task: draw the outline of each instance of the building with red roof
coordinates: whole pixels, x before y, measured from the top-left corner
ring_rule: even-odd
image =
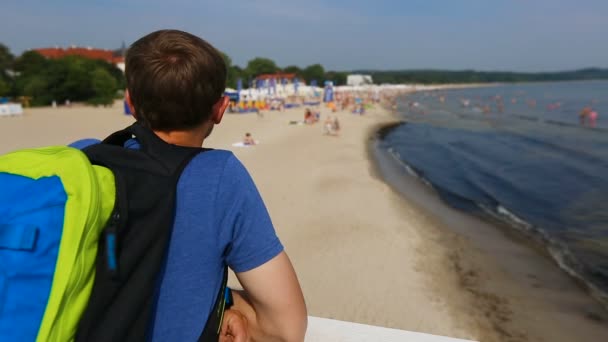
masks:
[[[289,82],[292,82],[295,77],[296,79],[296,74],[294,73],[275,73],[273,74],[261,74],[259,75],[254,79],[259,80],[268,80],[273,79],[280,80],[285,79]]]
[[[58,58],[75,55],[91,59],[99,59],[115,65],[119,68],[124,71],[124,56],[121,55],[112,50],[97,49],[88,47],[80,47],[72,46],[65,49],[57,47],[55,48],[44,48],[32,49],[47,58]]]

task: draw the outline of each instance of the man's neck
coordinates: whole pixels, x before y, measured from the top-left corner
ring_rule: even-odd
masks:
[[[201,147],[205,139],[207,130],[206,125],[190,130],[176,131],[154,131],[155,134],[164,141],[170,144],[181,146],[190,147]]]

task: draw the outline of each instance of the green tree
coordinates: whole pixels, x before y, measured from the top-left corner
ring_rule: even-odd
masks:
[[[0,43],[0,96],[5,96],[10,94],[13,82],[7,71],[11,69],[14,58],[7,46]]]
[[[115,79],[109,72],[102,68],[97,68],[91,73],[92,83],[92,87],[94,95],[89,101],[89,103],[99,105],[109,105],[113,103],[114,99],[117,89],[117,83]]]
[[[14,57],[8,48],[8,47],[1,43],[0,44],[0,71],[4,72],[5,71],[10,68],[11,68],[14,58]]]
[[[247,86],[247,81],[248,77],[246,73],[242,68],[237,65],[232,65],[234,66],[231,66],[228,72],[229,78],[231,81],[228,85],[228,86],[236,89],[237,85],[238,78],[242,79],[243,84],[243,88]]]
[[[5,80],[0,79],[0,97],[3,97],[9,95],[11,88],[8,82],[4,81]]]
[[[21,73],[38,73],[44,70],[48,66],[49,62],[44,56],[35,51],[28,51],[24,53],[14,61],[13,66],[14,70]]]
[[[251,77],[255,77],[261,74],[274,73],[278,71],[279,69],[274,61],[270,59],[266,58],[256,57],[248,62],[246,69],[247,76]]]
[[[32,76],[25,80],[21,94],[32,98],[32,105],[49,105],[53,99],[53,98],[48,89],[48,84],[46,80],[41,76]]]
[[[293,65],[291,65],[284,68],[283,67],[283,72],[286,73],[292,73],[299,77],[302,77],[303,73],[302,69],[300,67]]]
[[[303,70],[303,75],[309,85],[312,80],[317,80],[317,81],[320,85],[324,80],[325,71],[322,65],[318,64],[314,64],[307,67]]]
[[[222,52],[220,53],[222,54],[225,64],[226,64],[226,68],[229,69],[232,65],[232,59],[226,53]]]
[[[126,87],[125,77],[121,70],[112,64],[101,60],[93,60],[78,56],[69,56],[57,59],[47,59],[35,52],[30,51],[25,53],[14,62],[15,69],[19,72],[15,79],[14,94],[19,95],[33,96],[32,105],[47,105],[54,100],[62,102],[68,99],[72,101],[86,101],[98,104],[108,104],[112,102],[118,90]]]
[[[346,83],[347,78],[347,74],[346,72],[328,71],[325,75],[325,80],[329,80],[334,82],[334,85],[345,85]]]
[[[92,98],[95,94],[92,85],[92,72],[95,68],[94,61],[78,56],[68,56],[54,60],[49,69],[50,85],[57,100],[62,101],[68,99],[72,101],[86,101]]]
[[[35,51],[28,51],[24,53],[13,62],[13,70],[17,72],[14,80],[13,95],[18,95],[33,96],[32,105],[49,105],[45,102],[53,97],[47,88],[49,83],[49,68],[50,61]]]
[[[108,72],[116,81],[116,85],[117,89],[126,89],[126,79],[123,71],[119,69],[116,65],[107,62],[103,60],[93,60],[94,67],[90,70],[94,70],[97,68],[101,68]]]
[[[226,84],[227,82],[227,87],[236,88],[236,85],[239,74],[238,70],[232,64],[232,60],[226,53],[222,52],[221,52],[225,62],[227,70],[227,77]]]

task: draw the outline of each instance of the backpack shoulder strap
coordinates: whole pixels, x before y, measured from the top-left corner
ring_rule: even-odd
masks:
[[[174,220],[177,183],[182,171],[192,158],[205,150],[201,148],[182,147],[166,143],[147,128],[136,123],[123,130],[112,134],[101,143],[87,147],[84,151],[93,164],[103,165],[113,171],[116,184],[116,194],[115,209],[103,235],[100,239],[96,263],[96,275],[92,293],[79,325],[76,341],[145,341],[155,301],[157,279],[165,258]],[[124,142],[135,137],[142,147],[136,150],[124,147]]]
[[[94,160],[97,153],[101,150],[112,150],[116,154],[121,154],[128,158],[130,158],[137,154],[145,154],[146,158],[159,164],[166,168],[166,172],[174,174],[179,177],[183,168],[196,154],[210,150],[203,148],[186,147],[169,144],[164,141],[149,129],[137,122],[120,131],[115,132],[102,141],[102,144],[93,145],[85,149],[85,153]],[[136,150],[128,149],[124,149],[125,143],[131,139],[135,139],[140,143],[140,148]],[[122,165],[130,162],[123,160],[115,160],[115,163]],[[123,149],[122,153],[119,153],[117,148]],[[119,155],[112,155],[112,158],[117,158]],[[141,157],[137,160],[141,162]]]

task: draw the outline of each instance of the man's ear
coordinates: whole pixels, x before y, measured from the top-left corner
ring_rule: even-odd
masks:
[[[212,114],[211,118],[214,124],[218,124],[220,123],[227,108],[229,104],[230,100],[228,96],[223,96],[213,105],[212,110]]]
[[[131,114],[136,121],[137,119],[137,118],[135,110],[131,100],[130,94],[128,90],[128,88],[125,92],[125,100],[129,108]]]

